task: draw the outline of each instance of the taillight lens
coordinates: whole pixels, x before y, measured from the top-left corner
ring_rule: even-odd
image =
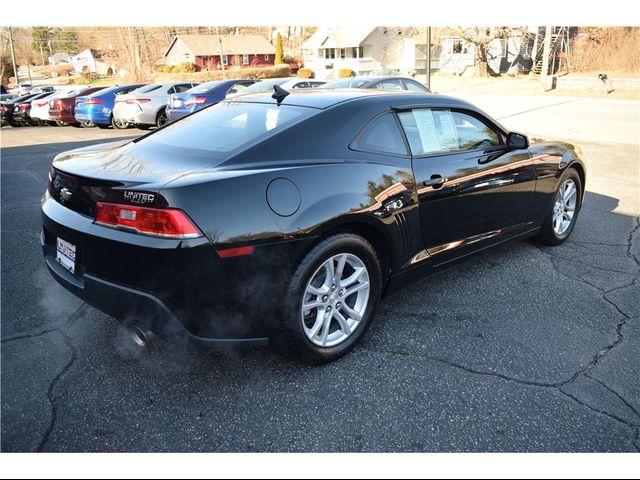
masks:
[[[21,104],[17,106],[21,109],[26,109],[28,108],[30,104],[26,103],[25,104]]]
[[[173,238],[191,238],[200,237],[201,233],[183,211],[176,209],[167,209],[153,208],[98,202],[96,208],[96,223],[108,226],[129,228],[143,234]]]
[[[82,103],[87,104],[101,104],[104,102],[100,99],[88,98],[83,100],[82,99]]]
[[[6,106],[2,105],[0,105],[0,111],[7,111],[9,110]]]
[[[128,104],[137,104],[146,103],[152,100],[149,98],[135,98],[133,99],[127,99],[126,102]]]
[[[206,97],[191,97],[185,101],[185,105],[187,106],[197,104],[202,104],[206,102]]]

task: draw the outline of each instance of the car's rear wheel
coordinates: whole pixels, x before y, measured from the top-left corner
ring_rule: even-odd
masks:
[[[156,120],[156,127],[159,128],[167,124],[168,122],[167,113],[166,115],[166,110],[163,108],[158,114]]]
[[[96,126],[95,123],[94,123],[90,121],[83,121],[85,122],[80,122],[80,126],[83,128],[91,128]]]
[[[123,121],[125,120],[117,119],[112,116],[111,119],[111,125],[112,125],[114,129],[126,129],[130,126],[129,122]]]
[[[575,169],[570,168],[565,171],[560,180],[559,185],[555,193],[552,206],[548,214],[543,223],[541,230],[536,238],[539,242],[548,245],[558,245],[564,242],[571,234],[573,230],[581,207],[582,193],[582,185],[580,177]]]
[[[284,315],[284,345],[304,360],[313,363],[322,363],[332,361],[348,353],[363,336],[370,324],[379,300],[381,291],[381,267],[375,251],[369,242],[357,235],[344,233],[329,237],[314,247],[299,264],[291,280],[287,294]]]

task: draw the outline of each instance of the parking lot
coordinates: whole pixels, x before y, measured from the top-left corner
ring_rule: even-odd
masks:
[[[571,240],[559,247],[542,247],[528,241],[509,244],[386,297],[365,340],[349,356],[327,366],[310,367],[285,358],[270,347],[222,352],[201,352],[163,343],[139,350],[115,320],[82,303],[55,282],[45,268],[40,249],[39,199],[46,187],[48,166],[56,153],[73,148],[144,133],[134,129],[122,131],[60,127],[1,128],[2,351],[2,451],[636,451],[640,449],[640,103],[633,101],[552,97],[479,95],[469,98],[508,127],[535,136],[571,141],[581,146],[588,167],[585,203]]]

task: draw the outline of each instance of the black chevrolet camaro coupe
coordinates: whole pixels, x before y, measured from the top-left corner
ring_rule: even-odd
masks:
[[[317,362],[333,360],[348,352],[368,329],[382,294],[409,280],[419,278],[502,242],[534,236],[544,244],[561,244],[573,231],[584,194],[585,170],[578,147],[559,142],[530,144],[526,136],[508,131],[473,105],[455,98],[431,94],[357,90],[314,90],[255,94],[224,101],[133,141],[99,145],[63,153],[53,160],[48,188],[42,199],[42,243],[46,263],[54,278],[78,297],[121,321],[141,344],[151,334],[213,347],[263,343],[275,338],[302,359]]]

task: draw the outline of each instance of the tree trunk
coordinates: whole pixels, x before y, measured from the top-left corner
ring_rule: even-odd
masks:
[[[475,56],[476,72],[476,76],[483,77],[489,77],[490,74],[487,57],[487,45],[482,43],[478,43],[475,47]]]

